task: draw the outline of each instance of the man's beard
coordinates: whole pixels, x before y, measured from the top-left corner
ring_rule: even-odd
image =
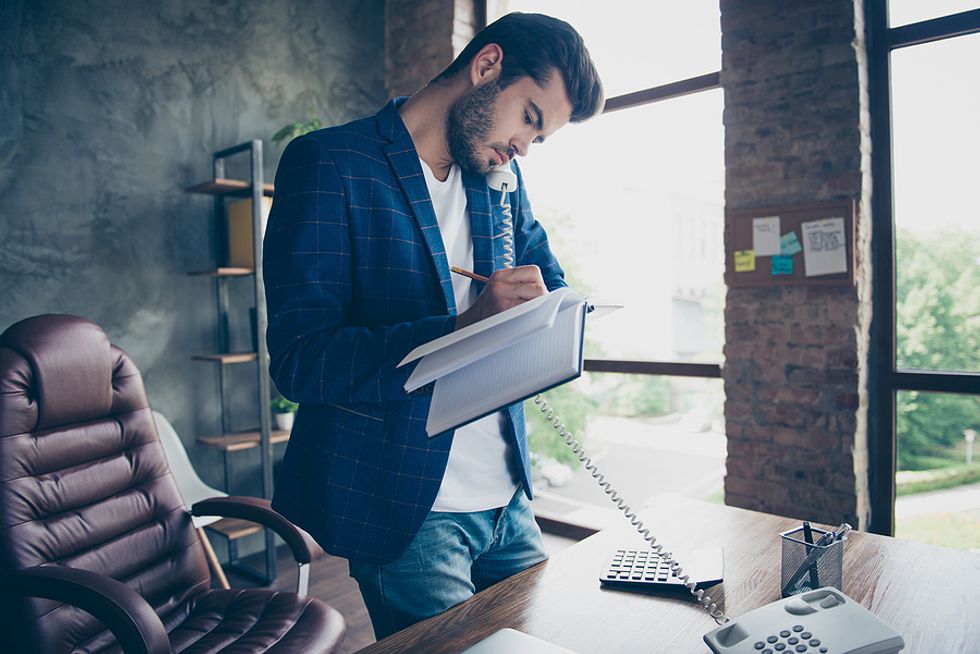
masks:
[[[495,79],[482,85],[469,90],[457,99],[450,108],[446,120],[446,136],[450,154],[455,161],[466,171],[482,175],[486,175],[494,164],[478,151],[487,144],[486,141],[494,126],[494,117],[496,101],[500,91],[499,81]]]

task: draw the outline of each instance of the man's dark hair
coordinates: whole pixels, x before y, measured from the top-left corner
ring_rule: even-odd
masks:
[[[541,86],[556,69],[562,77],[568,97],[572,105],[571,122],[581,122],[597,114],[603,107],[604,98],[601,81],[582,38],[574,28],[566,22],[546,15],[514,12],[502,17],[482,29],[447,68],[434,79],[433,83],[445,83],[467,66],[484,46],[491,43],[499,45],[504,52],[500,82],[503,89],[521,77],[528,76]]]

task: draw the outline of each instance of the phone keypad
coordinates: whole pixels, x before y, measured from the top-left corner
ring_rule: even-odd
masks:
[[[785,653],[802,654],[806,653],[817,654],[826,654],[829,650],[820,639],[816,637],[802,625],[797,624],[788,629],[784,629],[775,634],[768,635],[765,640],[760,640],[754,643],[754,649],[761,654],[776,654]]]
[[[683,582],[670,570],[669,564],[663,562],[658,553],[652,550],[618,549],[609,560],[600,579],[603,583],[626,584],[662,584],[683,586]]]

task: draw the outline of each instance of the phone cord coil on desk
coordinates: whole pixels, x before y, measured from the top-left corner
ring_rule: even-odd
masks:
[[[696,582],[691,581],[689,575],[684,574],[682,566],[673,558],[671,553],[663,551],[664,547],[656,538],[620,496],[619,493],[598,469],[597,465],[584,452],[579,442],[574,439],[572,435],[552,409],[542,395],[538,394],[533,400],[550,424],[555,429],[614,504],[625,516],[650,546],[661,558],[695,598],[715,621],[719,625],[729,622],[729,618],[716,605],[703,589],[696,589]]]

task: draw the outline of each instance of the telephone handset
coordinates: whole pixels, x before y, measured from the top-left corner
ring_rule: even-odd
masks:
[[[492,189],[501,192],[500,204],[503,215],[503,232],[496,237],[502,238],[504,266],[509,268],[514,266],[513,221],[510,204],[507,199],[509,192],[517,189],[517,177],[509,163],[505,163],[491,169],[486,178],[488,186]]]
[[[495,167],[487,174],[486,179],[487,184],[494,190],[501,191],[505,193],[513,191],[517,188],[517,177],[508,162]]]

